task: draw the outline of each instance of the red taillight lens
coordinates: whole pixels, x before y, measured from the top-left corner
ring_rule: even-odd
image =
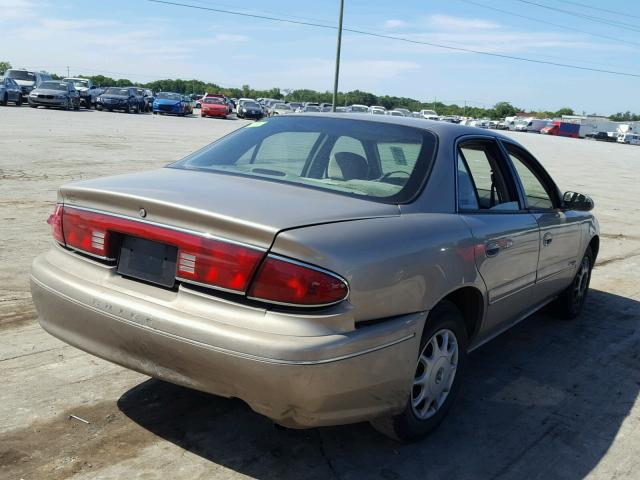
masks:
[[[55,209],[53,213],[48,217],[47,223],[51,226],[52,230],[52,234],[55,240],[59,243],[63,245],[65,244],[65,241],[63,233],[63,207],[61,204],[57,204]]]
[[[245,292],[254,272],[264,255],[263,250],[218,239],[139,221],[65,206],[62,215],[62,224],[66,246],[104,258],[115,258],[117,254],[117,244],[113,238],[114,233],[134,236],[178,247],[176,274],[177,279],[236,292]]]
[[[274,303],[311,307],[328,305],[343,301],[348,296],[348,287],[345,281],[335,275],[316,268],[273,256],[268,256],[260,268],[248,294],[251,298]]]

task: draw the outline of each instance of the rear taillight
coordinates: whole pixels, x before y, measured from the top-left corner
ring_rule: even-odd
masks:
[[[117,249],[119,244],[116,237],[119,234],[129,235],[161,243],[178,247],[176,274],[177,279],[210,287],[242,293],[247,290],[249,281],[264,255],[264,250],[255,247],[226,241],[201,234],[161,226],[141,221],[65,206],[62,212],[63,245],[105,259],[115,259],[118,253]]]
[[[348,287],[346,282],[338,276],[330,272],[295,261],[269,254],[264,260],[248,293],[250,298],[267,302],[285,305],[313,307],[325,306],[337,303],[345,299],[348,295]]]
[[[47,223],[51,226],[52,230],[52,234],[55,240],[59,243],[63,245],[65,244],[65,241],[63,233],[63,227],[62,223],[63,217],[63,207],[61,204],[57,204],[55,209],[53,213],[48,217]]]

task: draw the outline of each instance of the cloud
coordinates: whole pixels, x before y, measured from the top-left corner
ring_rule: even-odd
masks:
[[[0,0],[0,22],[8,21],[21,20],[27,19],[35,16],[36,6],[34,2],[29,0]]]
[[[447,30],[487,30],[496,29],[500,27],[498,23],[482,19],[469,18],[445,15],[433,15],[429,17],[428,22],[429,26],[440,29]]]
[[[385,22],[384,27],[386,29],[396,29],[400,28],[405,27],[408,25],[406,21],[395,19],[390,19]]]

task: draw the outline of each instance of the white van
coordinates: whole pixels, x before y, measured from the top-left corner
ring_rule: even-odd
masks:
[[[617,137],[617,141],[618,143],[622,143],[634,145],[640,145],[640,133],[619,133]]]

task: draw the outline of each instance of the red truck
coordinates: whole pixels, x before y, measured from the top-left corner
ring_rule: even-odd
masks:
[[[543,128],[540,133],[544,134],[576,138],[579,138],[580,125],[578,124],[558,121],[555,121]]]

